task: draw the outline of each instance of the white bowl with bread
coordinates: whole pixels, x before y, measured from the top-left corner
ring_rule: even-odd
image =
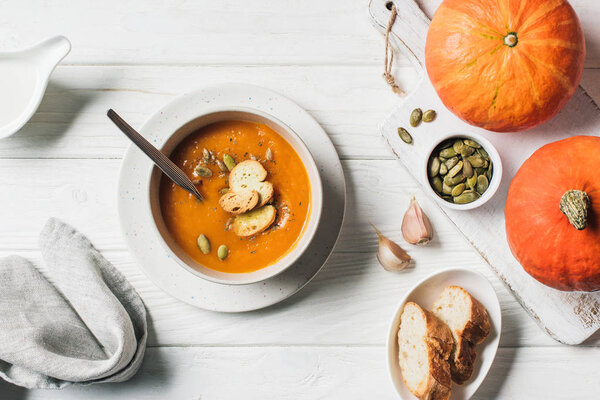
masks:
[[[192,172],[211,170],[208,178],[196,175],[198,189],[205,198],[202,203],[207,203],[218,212],[201,218],[189,215],[199,229],[188,241],[198,242],[197,248],[185,248],[185,242],[178,239],[169,223],[162,200],[164,185],[162,173],[152,166],[148,173],[149,214],[154,223],[155,232],[168,255],[184,268],[195,275],[212,282],[228,285],[244,285],[263,281],[276,276],[294,264],[307,249],[319,227],[323,204],[323,190],[318,168],[310,152],[296,132],[282,121],[260,110],[236,107],[205,110],[200,114],[182,104],[178,113],[171,117],[181,119],[180,129],[170,133],[160,150],[171,157],[181,144],[203,129],[221,123],[237,122],[260,125],[277,133],[295,152],[305,169],[309,188],[309,201],[301,202],[305,209],[304,222],[290,245],[270,262],[254,270],[243,264],[251,263],[252,257],[246,254],[243,262],[235,258],[243,250],[253,254],[268,250],[277,244],[273,240],[263,247],[257,236],[263,234],[278,238],[275,230],[280,229],[280,214],[285,213],[284,207],[298,207],[298,203],[282,205],[278,196],[285,197],[282,189],[285,185],[279,177],[279,185],[270,183],[276,170],[288,167],[288,159],[275,150],[275,161],[272,154],[265,155],[266,146],[261,148],[259,158],[248,152],[237,152],[234,167],[223,164],[225,150],[216,147],[210,151],[211,162],[201,166],[201,160]],[[209,252],[199,252],[201,235],[210,238]],[[217,191],[209,180],[218,178],[221,190]],[[189,218],[182,212],[169,222]],[[203,262],[201,258],[208,255],[213,265]],[[221,258],[221,248],[225,243],[228,249]],[[218,217],[224,220],[218,222],[219,232],[215,232]],[[238,133],[232,131],[232,137],[241,138]],[[296,214],[290,212],[290,218],[294,219]],[[199,143],[200,151],[205,144]],[[286,186],[287,193],[293,190]],[[232,145],[237,141],[230,139]],[[189,176],[194,181],[194,174]],[[225,188],[225,194],[220,193]]]
[[[432,274],[415,285],[401,300],[389,326],[387,341],[387,361],[390,378],[401,399],[469,399],[481,385],[492,364],[498,347],[501,330],[501,311],[499,302],[493,287],[485,277],[477,272],[462,268],[451,268]]]

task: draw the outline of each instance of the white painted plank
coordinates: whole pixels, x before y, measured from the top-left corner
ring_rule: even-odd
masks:
[[[0,390],[5,400],[99,399],[150,399],[207,400],[231,398],[256,399],[397,399],[385,368],[385,349],[381,347],[297,347],[229,348],[215,347],[211,348],[148,348],[142,369],[131,381],[117,384],[94,385],[81,388],[67,388],[61,391],[35,390],[29,391],[1,382]],[[588,349],[555,347],[551,348],[501,348],[487,377],[473,399],[589,399],[600,391],[600,382],[597,378],[597,365],[600,349]]]
[[[371,27],[365,15],[366,1],[345,2],[343,8],[334,0],[277,1],[255,0],[250,3],[240,0],[226,2],[183,0],[166,2],[159,0],[141,0],[88,2],[63,0],[28,0],[26,7],[22,0],[4,0],[0,17],[0,48],[7,49],[24,46],[48,36],[59,33],[67,36],[73,41],[73,51],[64,62],[72,64],[321,64],[383,64],[383,39]],[[572,0],[588,39],[587,67],[600,67],[600,46],[593,38],[600,37],[600,11],[595,0]],[[433,12],[440,0],[422,0],[424,8]],[[404,65],[408,65],[405,59],[397,58]]]
[[[69,66],[58,68],[52,78],[46,95],[38,111],[30,122],[16,135],[0,141],[0,158],[121,158],[128,143],[104,115],[109,107],[117,109],[135,126],[140,126],[151,115],[178,95],[202,86],[220,82],[235,81],[251,83],[268,87],[289,97],[311,113],[321,124],[331,137],[341,157],[347,159],[392,159],[393,155],[380,135],[376,126],[399,100],[386,85],[381,76],[381,68],[374,66],[295,66],[283,67],[261,66],[248,67],[240,66],[205,67],[128,66],[124,67]],[[600,102],[600,69],[585,69],[582,84],[593,98]],[[417,73],[411,66],[397,69],[397,76],[402,86],[408,89],[416,83]]]
[[[60,66],[51,78],[49,88],[38,111],[29,123],[17,134],[0,142],[0,158],[84,158],[113,158],[122,156],[128,143],[126,139],[105,116],[107,108],[115,108],[134,126],[139,127],[147,119],[175,97],[203,86],[224,82],[244,82],[268,87],[289,97],[311,113],[322,125],[331,137],[343,158],[391,158],[391,152],[385,146],[375,126],[398,99],[387,87],[381,76],[380,68],[373,66],[246,67],[242,66],[202,67],[166,67],[160,66],[134,67]],[[417,75],[411,67],[400,69],[398,74],[409,83]]]
[[[419,255],[415,267],[400,274],[385,272],[378,264],[373,254],[335,253],[323,271],[302,291],[279,305],[251,313],[223,314],[199,310],[170,297],[155,286],[146,278],[127,252],[119,251],[109,251],[104,254],[126,277],[135,287],[149,310],[150,326],[149,346],[171,346],[192,345],[203,346],[226,345],[264,345],[268,344],[287,345],[384,345],[389,320],[394,312],[398,301],[407,290],[419,280],[440,269],[451,266],[462,266],[482,272],[493,284],[499,296],[503,311],[502,346],[519,346],[558,345],[535,325],[486,265],[471,252],[452,252],[453,256],[464,260],[457,264],[448,261],[445,252],[433,251]],[[19,252],[44,271],[45,267],[38,252]],[[0,257],[12,254],[3,250]],[[598,341],[591,341],[588,345],[596,345]]]

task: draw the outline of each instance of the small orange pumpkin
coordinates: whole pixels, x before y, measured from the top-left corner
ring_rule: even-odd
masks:
[[[600,175],[598,171],[598,155],[600,151],[600,137],[590,136],[577,136],[546,145],[535,152],[521,167],[510,184],[505,210],[506,233],[510,250],[528,273],[543,284],[565,291],[600,291]]]
[[[427,72],[434,87],[445,106],[467,123],[494,131],[519,131],[533,127],[550,119],[563,107],[574,93],[579,84],[584,66],[585,52],[584,35],[576,13],[566,0],[444,0],[435,14],[428,31],[425,53]]]

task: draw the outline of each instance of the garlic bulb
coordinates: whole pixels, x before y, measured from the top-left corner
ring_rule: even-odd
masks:
[[[414,196],[413,197],[410,204],[404,216],[401,228],[404,239],[410,244],[423,245],[427,244],[433,237],[433,229],[429,219],[425,213],[422,210]]]
[[[380,231],[374,226],[373,226],[378,236],[378,248],[377,259],[384,269],[388,271],[399,271],[404,269],[410,264],[411,258],[399,245],[382,235]]]

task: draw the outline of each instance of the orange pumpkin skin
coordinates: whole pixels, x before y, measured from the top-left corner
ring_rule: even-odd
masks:
[[[593,291],[600,290],[600,173],[598,167],[600,148],[600,137],[584,136],[577,136],[546,145],[535,152],[521,167],[510,184],[505,210],[506,232],[509,246],[513,254],[529,274],[542,283],[559,290],[568,291]],[[559,205],[562,195],[569,190],[583,190],[590,198],[591,207],[588,211],[588,226],[582,230],[576,230],[560,210]]]
[[[506,132],[519,131],[536,126],[552,118],[567,102],[578,87],[584,67],[585,43],[582,28],[575,12],[566,0],[444,0],[435,14],[428,31],[425,54],[427,72],[434,87],[445,106],[467,123],[493,131]]]

